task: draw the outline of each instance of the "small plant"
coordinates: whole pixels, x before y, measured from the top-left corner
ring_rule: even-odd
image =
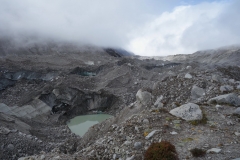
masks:
[[[195,125],[203,124],[207,124],[208,118],[207,118],[205,113],[203,111],[203,116],[201,120],[196,120],[190,121],[191,124],[197,126]]]
[[[197,148],[193,148],[195,149],[191,149],[190,151],[194,157],[201,157],[205,156],[206,152],[205,150]]]
[[[163,107],[159,108],[159,112],[162,113],[168,113],[168,110],[165,108],[161,108]]]
[[[146,131],[144,133],[144,137],[146,137],[149,133]]]
[[[176,150],[174,145],[167,141],[161,141],[163,142],[153,143],[151,144],[145,153],[144,158],[144,160],[179,160],[177,154]]]

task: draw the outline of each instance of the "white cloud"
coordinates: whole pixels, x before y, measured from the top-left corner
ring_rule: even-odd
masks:
[[[13,0],[0,0],[0,38],[4,36],[9,36],[20,39],[27,37],[49,38],[50,39],[71,41],[92,44],[102,46],[122,47],[141,55],[161,55],[187,53],[191,53],[197,50],[233,44],[240,42],[240,21],[238,17],[240,14],[240,0],[230,0],[207,3],[208,2],[194,5],[187,5],[189,0],[180,1],[176,0],[167,1],[163,0],[90,0],[23,0],[19,1]],[[181,4],[185,4],[182,6],[177,6]]]
[[[153,15],[151,10],[153,5],[149,4],[147,0],[102,0],[104,1],[96,0],[23,0],[19,1],[13,0],[0,0],[0,30],[1,34],[10,35],[15,38],[33,36],[48,38],[53,38],[61,40],[67,40],[104,46],[115,46],[124,47],[128,42],[127,33],[143,23]],[[171,5],[167,3],[163,3],[158,9],[159,11],[164,10],[164,7],[170,7]],[[159,2],[164,2],[164,0],[160,0]]]
[[[74,0],[70,1],[58,0],[59,1],[53,0],[49,1],[47,0],[37,1],[39,0],[33,1],[28,0],[16,1],[10,0],[8,1],[2,1],[6,3],[3,6],[1,2],[0,13],[0,29],[6,32],[3,33],[10,34],[13,36],[26,36],[33,35],[45,37],[75,41],[83,41],[86,43],[95,43],[99,45],[103,45],[105,40],[118,36],[118,31],[113,32],[113,28],[116,27],[116,21],[121,19],[126,21],[121,23],[127,23],[128,19],[124,19],[125,15],[117,16],[110,13],[114,10],[118,10],[114,3],[112,3],[108,0],[109,3],[105,6],[101,5],[101,2],[95,0],[91,1],[80,1]],[[121,40],[119,40],[109,45],[121,44]],[[116,5],[119,1],[115,1]],[[126,30],[126,26],[123,30]]]
[[[160,56],[178,54],[185,54],[192,53],[199,50],[214,48],[229,45],[235,44],[240,42],[240,32],[239,27],[240,19],[237,17],[240,13],[240,5],[239,1],[232,1],[231,3],[222,1],[222,2],[203,3],[195,5],[183,6],[176,7],[172,12],[166,12],[161,14],[158,18],[133,32],[129,36],[131,40],[127,48],[132,51],[139,55],[156,56]]]

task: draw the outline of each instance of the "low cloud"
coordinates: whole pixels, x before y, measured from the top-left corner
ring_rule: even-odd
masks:
[[[147,24],[142,28],[140,28],[136,31],[130,34],[131,39],[129,44],[127,48],[140,55],[155,56],[159,56],[179,54],[187,54],[192,53],[198,50],[202,50],[215,48],[225,46],[236,44],[240,44],[240,19],[237,17],[240,13],[240,2],[236,0],[234,1],[226,1],[207,3],[207,2],[195,5],[183,6],[176,7],[172,12],[167,12],[163,13],[157,18],[153,21]]]
[[[103,46],[110,46],[123,47],[127,45],[129,41],[127,34],[138,26],[144,23],[153,17],[152,6],[148,4],[148,0],[106,0],[102,1],[96,0],[70,0],[72,1],[64,0],[23,0],[19,1],[13,0],[0,0],[0,28],[1,36],[8,36],[20,39],[22,38],[35,37],[40,38],[70,41]],[[166,3],[159,7],[160,11],[172,6]],[[159,0],[163,2],[165,0]]]
[[[155,1],[143,0],[106,0],[102,1],[96,0],[73,0],[69,1],[65,0],[23,0],[19,1],[13,0],[0,0],[0,38],[4,36],[14,38],[20,41],[31,38],[35,39],[67,41],[102,46],[119,47],[127,49],[137,54],[151,56],[153,55],[158,56],[173,54],[180,54],[191,53],[197,50],[212,48],[240,43],[240,21],[238,17],[240,10],[240,2],[237,0],[210,2],[189,5],[186,1],[172,0],[171,3],[164,0]]]

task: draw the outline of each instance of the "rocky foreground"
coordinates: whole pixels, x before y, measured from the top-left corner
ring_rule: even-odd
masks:
[[[144,159],[144,153],[153,142],[170,141],[176,148],[179,159],[196,159],[227,160],[240,159],[240,68],[238,63],[231,60],[240,58],[239,49],[210,53],[215,54],[221,53],[221,57],[212,55],[212,61],[200,61],[200,53],[195,57],[190,55],[190,61],[186,58],[177,60],[172,58],[167,61],[151,59],[144,59],[134,56],[126,57],[113,50],[92,49],[88,50],[63,48],[49,46],[41,50],[25,48],[24,51],[33,51],[27,57],[16,54],[6,54],[6,48],[1,60],[1,65],[0,128],[0,159],[37,159],[41,160],[48,159],[77,159],[81,160],[90,159],[106,159],[139,160]],[[73,134],[66,125],[66,121],[77,115],[88,114],[97,111],[101,111],[114,115],[114,117],[94,126],[82,137]],[[196,148],[201,149],[207,152],[203,157],[195,157],[191,154],[190,150]],[[10,53],[24,52],[16,49]],[[72,54],[64,54],[68,51]]]

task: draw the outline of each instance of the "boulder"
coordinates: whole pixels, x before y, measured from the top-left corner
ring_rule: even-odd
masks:
[[[137,92],[136,96],[137,102],[138,102],[143,105],[148,106],[152,105],[151,104],[151,101],[152,97],[151,93],[150,93],[146,91],[142,91],[142,89],[141,89]]]
[[[217,104],[215,103],[220,104],[226,104],[234,106],[239,106],[240,104],[240,99],[235,93],[231,93],[229,94],[221,95],[210,99],[209,101],[208,99],[208,104]]]
[[[202,115],[202,111],[199,106],[193,103],[187,103],[189,104],[185,104],[181,106],[171,110],[170,113],[171,114],[177,117],[179,117],[183,119],[188,121],[197,120],[201,120],[203,116]]]
[[[191,94],[191,99],[195,99],[194,100],[202,97],[205,93],[204,89],[201,88],[195,85],[192,87]]]
[[[233,89],[233,86],[227,85],[223,85],[225,86],[221,86],[220,89],[220,90],[222,93],[225,92],[233,91],[234,87]]]

